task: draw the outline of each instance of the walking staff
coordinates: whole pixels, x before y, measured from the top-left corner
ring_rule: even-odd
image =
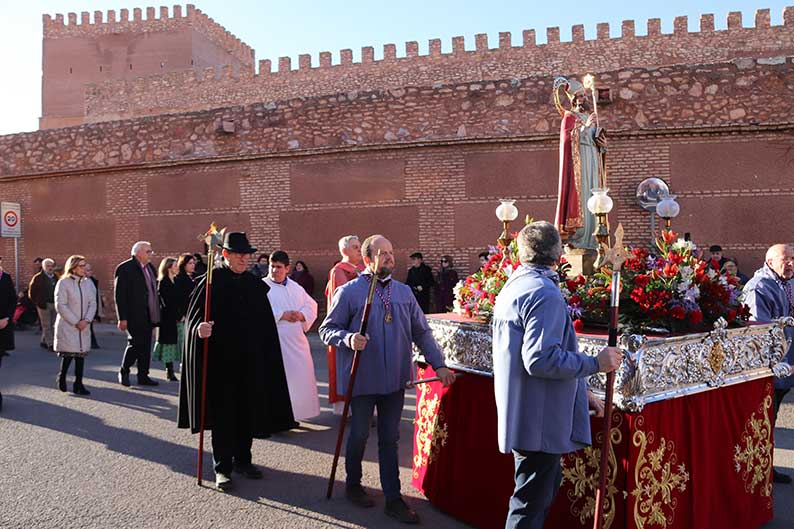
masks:
[[[326,495],[327,499],[331,499],[340,454],[354,385],[359,363],[361,350],[355,348],[348,386],[345,395],[343,411],[340,420],[339,430],[335,452]],[[366,335],[367,327],[376,285],[377,281],[373,279],[370,283],[365,305],[360,324],[359,334]],[[375,270],[379,269],[380,256],[381,252],[379,250],[375,258]]]
[[[614,388],[614,371],[609,371],[606,376],[603,425],[602,426],[602,445],[600,455],[600,464],[599,485],[596,493],[594,521],[594,529],[602,529],[604,521],[604,510],[606,485],[608,470],[608,456],[611,439],[609,435]],[[611,304],[608,343],[608,347],[616,347],[617,343],[621,270],[623,263],[630,257],[623,245],[623,231],[622,224],[619,224],[615,232],[615,244],[605,251],[605,264],[612,264],[611,293]]]

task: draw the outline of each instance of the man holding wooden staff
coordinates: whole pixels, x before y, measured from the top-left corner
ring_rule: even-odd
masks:
[[[206,411],[204,427],[211,430],[216,487],[220,490],[232,489],[232,470],[249,479],[262,479],[262,471],[252,464],[252,438],[266,438],[272,433],[290,429],[294,421],[275,320],[267,295],[268,286],[249,271],[249,256],[257,250],[251,246],[244,232],[226,232],[222,246],[223,265],[213,271],[208,322],[204,318],[205,299],[207,287],[206,275],[199,278],[191,296],[187,317],[180,394],[178,426],[198,433],[201,426],[201,410],[203,346],[205,340],[209,340],[206,385]]]
[[[319,331],[322,342],[336,347],[337,382],[340,389],[348,386],[354,350],[361,351],[358,371],[352,390],[350,428],[345,457],[346,481],[346,498],[359,507],[372,507],[374,502],[361,485],[363,456],[375,407],[377,411],[380,480],[386,502],[385,513],[404,523],[419,523],[418,515],[403,501],[400,491],[398,456],[399,427],[404,401],[404,389],[412,374],[412,344],[416,344],[446,386],[454,381],[454,374],[444,366],[443,357],[410,287],[391,278],[394,261],[392,244],[383,235],[372,235],[363,242],[361,250],[366,269],[359,277],[345,284],[335,292],[331,308]],[[357,332],[371,281],[377,281],[370,311],[366,337]],[[380,251],[379,266],[375,270],[375,257]]]
[[[494,386],[498,417],[498,443],[502,453],[513,453],[515,464],[515,490],[510,500],[506,529],[541,529],[561,482],[560,456],[587,446],[591,441],[588,403],[599,415],[603,413],[603,403],[588,391],[585,377],[598,372],[611,372],[620,365],[622,354],[618,347],[604,347],[596,358],[580,353],[574,329],[558,286],[559,279],[555,270],[562,253],[560,235],[551,223],[540,221],[524,226],[517,238],[521,266],[512,273],[496,300],[493,319],[493,362]]]

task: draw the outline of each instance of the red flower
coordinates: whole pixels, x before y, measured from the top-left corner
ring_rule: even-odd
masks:
[[[574,280],[567,280],[566,282],[566,286],[568,290],[572,293],[576,291],[578,286],[577,282]]]
[[[737,315],[737,311],[733,309],[729,309],[728,312],[727,316],[727,320],[729,323],[734,321],[735,320]]]
[[[584,324],[582,320],[581,319],[577,319],[573,321],[573,327],[575,331],[575,332],[579,333],[583,331],[584,329]]]
[[[646,275],[640,274],[636,276],[635,275],[634,282],[637,287],[645,288],[649,283],[651,279]]]
[[[586,282],[586,278],[582,275],[580,273],[576,279],[576,283],[579,285],[584,285]]]
[[[684,320],[686,315],[686,313],[685,309],[681,306],[674,306],[670,311],[670,313],[671,317],[680,320]]]
[[[576,295],[571,296],[570,300],[570,304],[572,305],[576,305],[581,303],[581,301],[582,301],[580,296],[575,294]]]
[[[709,262],[709,266],[715,270],[718,271],[720,270],[719,262],[715,259],[711,259]]]
[[[671,278],[678,274],[678,266],[675,264],[668,264],[670,263],[664,265],[663,272],[664,276]]]
[[[701,311],[699,310],[694,310],[690,312],[689,311],[688,317],[689,321],[692,325],[696,325],[700,323],[703,319],[703,315]]]
[[[677,240],[678,239],[678,235],[676,232],[663,230],[662,233],[663,239],[666,244],[671,244]]]

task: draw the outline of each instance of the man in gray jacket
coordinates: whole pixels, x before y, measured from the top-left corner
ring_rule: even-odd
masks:
[[[513,272],[495,301],[493,321],[493,360],[494,386],[498,417],[498,443],[502,453],[513,453],[515,462],[515,489],[510,501],[506,529],[521,528],[541,529],[561,482],[560,456],[587,446],[591,441],[588,404],[603,415],[603,405],[587,388],[584,378],[597,372],[611,372],[619,366],[622,352],[616,347],[604,347],[596,358],[580,353],[575,333],[558,285],[559,279],[555,270],[562,253],[560,236],[556,228],[548,222],[534,222],[524,227],[517,237],[521,267]]]

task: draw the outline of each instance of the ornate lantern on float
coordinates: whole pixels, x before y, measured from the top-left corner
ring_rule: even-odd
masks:
[[[668,193],[662,196],[660,201],[656,204],[656,213],[665,220],[665,230],[670,231],[671,229],[671,219],[677,217],[680,211],[680,205],[675,200],[677,196]]]
[[[597,218],[597,226],[594,235],[599,244],[598,251],[598,257],[594,266],[598,269],[601,265],[604,257],[603,248],[608,243],[609,235],[609,231],[607,217],[614,205],[613,200],[608,196],[609,188],[596,188],[592,190],[592,195],[587,202],[587,208]]]
[[[512,238],[509,231],[509,224],[518,217],[518,210],[515,205],[515,200],[505,199],[500,199],[501,204],[497,207],[495,212],[497,217],[503,224],[503,231],[498,240],[498,244],[502,247],[507,248],[513,239]]]

